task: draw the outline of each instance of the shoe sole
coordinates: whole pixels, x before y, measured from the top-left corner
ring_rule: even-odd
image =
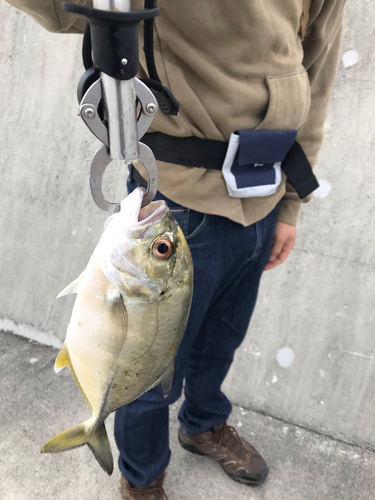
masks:
[[[264,483],[268,476],[269,469],[267,467],[263,469],[258,473],[262,478],[257,480],[245,479],[228,472],[224,466],[218,462],[228,477],[237,482],[244,485],[251,486],[258,486]],[[179,433],[178,438],[180,444],[182,448],[191,453],[201,456],[209,456],[202,452],[197,448],[193,445],[185,443],[181,438]]]

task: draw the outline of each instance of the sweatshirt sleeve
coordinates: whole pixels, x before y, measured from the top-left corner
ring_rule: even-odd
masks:
[[[305,123],[298,131],[297,138],[313,168],[316,164],[324,136],[324,124],[327,114],[331,91],[335,79],[339,58],[345,0],[337,0],[333,2],[312,2],[310,21],[303,44],[304,52],[303,64],[308,73],[311,91],[311,106],[309,114]],[[301,204],[310,201],[311,195],[301,201],[292,187],[287,183],[286,192],[281,202],[278,220],[296,226]],[[317,13],[314,5],[320,4],[320,9]]]
[[[62,33],[83,33],[86,24],[86,20],[80,17],[74,16],[65,12],[62,8],[62,0],[5,0],[10,4],[34,18],[34,19],[46,29],[51,32]],[[92,0],[69,0],[69,2],[85,6],[92,7]]]

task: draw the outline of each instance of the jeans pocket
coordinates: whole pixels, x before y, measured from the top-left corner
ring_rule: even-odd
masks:
[[[206,224],[208,220],[208,215],[203,213],[197,212],[180,206],[178,207],[174,206],[170,207],[170,211],[173,216],[180,226],[184,234],[187,241],[188,241],[194,238],[202,231]]]
[[[174,207],[170,207],[170,211],[172,215],[178,223],[181,228],[182,232],[184,233],[185,237],[188,235],[189,228],[190,210],[184,207],[180,206],[176,206]]]
[[[188,234],[186,236],[186,240],[189,241],[199,235],[206,225],[208,221],[209,215],[207,214],[194,211],[190,211],[190,215],[189,226]]]

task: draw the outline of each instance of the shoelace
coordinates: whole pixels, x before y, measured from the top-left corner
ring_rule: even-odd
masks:
[[[148,498],[152,498],[153,495],[157,496],[166,500],[168,500],[168,498],[162,486],[157,486],[149,487],[146,489],[134,488],[130,486],[127,487],[129,493],[130,493],[134,500],[145,500]]]
[[[241,438],[236,430],[233,426],[229,426],[226,422],[221,429],[214,435],[217,437],[219,446],[222,445],[232,449],[235,454],[242,455],[245,449]],[[250,453],[246,450],[244,458]]]

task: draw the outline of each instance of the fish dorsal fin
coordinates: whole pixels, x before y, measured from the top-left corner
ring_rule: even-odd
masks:
[[[67,286],[58,294],[56,298],[60,298],[61,297],[69,294],[78,293],[82,280],[84,276],[84,272],[82,272],[79,277],[72,282]]]
[[[79,382],[73,367],[71,361],[68,349],[65,342],[60,350],[55,362],[54,369],[56,373],[60,372],[66,365],[71,372],[76,383],[85,401],[91,412],[93,412],[92,406],[82,388]]]

